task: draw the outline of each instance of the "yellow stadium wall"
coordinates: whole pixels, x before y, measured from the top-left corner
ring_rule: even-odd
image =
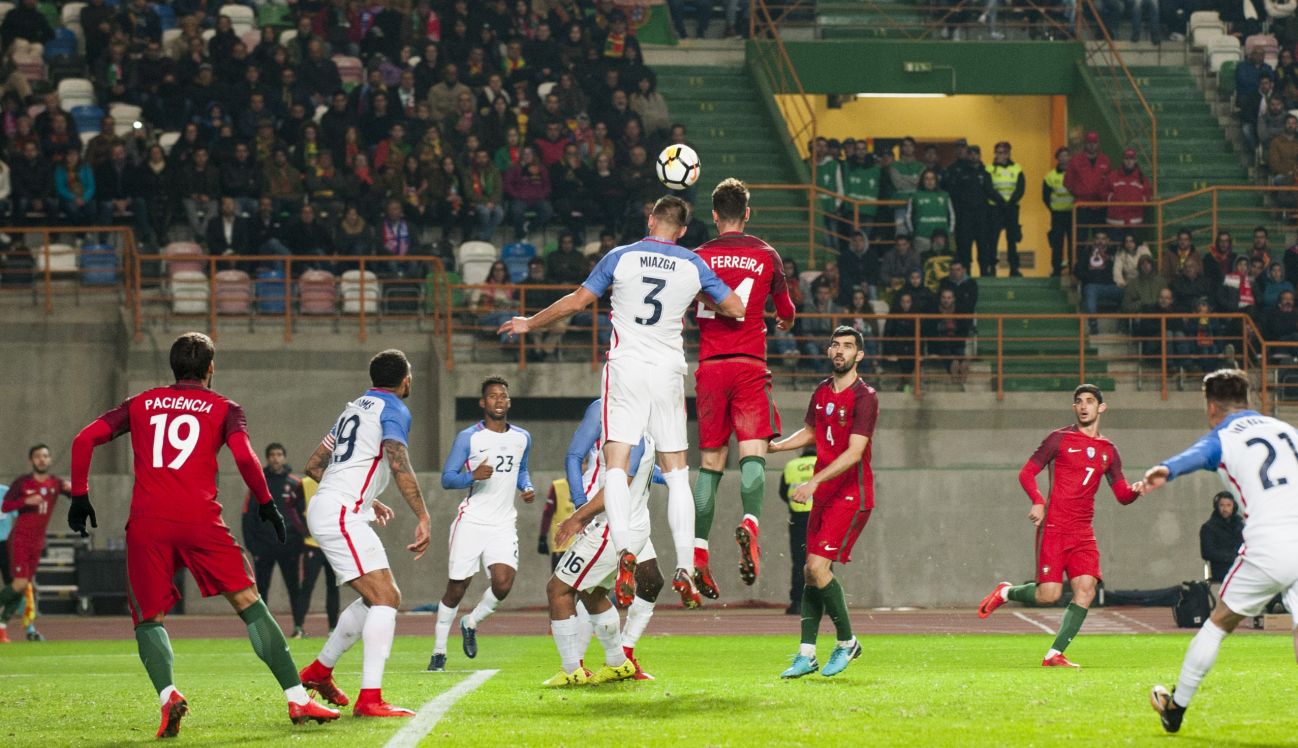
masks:
[[[1063,96],[994,96],[962,95],[940,98],[864,98],[844,102],[841,108],[830,109],[824,96],[814,96],[818,134],[830,138],[899,138],[909,135],[920,141],[950,142],[962,137],[982,148],[985,164],[991,161],[993,144],[1004,139],[1013,145],[1012,159],[1023,167],[1026,181],[1026,193],[1022,202],[1021,219],[1024,239],[1020,244],[1020,253],[1036,253],[1032,268],[1024,258],[1025,275],[1047,275],[1049,271],[1049,248],[1046,237],[1049,227],[1049,213],[1040,200],[1041,181],[1054,164],[1053,150],[1065,142],[1066,116]],[[1002,262],[1001,273],[1008,271]]]

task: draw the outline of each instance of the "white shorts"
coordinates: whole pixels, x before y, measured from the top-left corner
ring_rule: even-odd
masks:
[[[457,581],[471,578],[481,568],[486,574],[491,565],[502,564],[517,569],[518,563],[518,541],[516,525],[512,523],[507,525],[484,525],[457,518],[451,525],[448,543],[449,556],[448,565],[448,579]]]
[[[604,440],[636,445],[646,433],[653,438],[657,452],[683,452],[688,448],[687,418],[685,403],[684,375],[674,368],[648,365],[643,362],[623,358],[608,361],[603,370]]]
[[[582,592],[597,588],[609,589],[614,581],[617,566],[616,549],[612,547],[606,520],[601,516],[589,524],[575,539],[567,552],[560,558],[554,573],[558,579],[574,589]],[[656,559],[656,552],[646,533],[638,552],[634,548],[630,549],[636,556],[639,563]]]
[[[1220,592],[1220,599],[1232,612],[1248,617],[1261,615],[1269,601],[1279,594],[1294,619],[1294,625],[1298,627],[1298,559],[1279,568],[1265,568],[1247,555],[1240,555],[1225,577]]]
[[[342,585],[372,571],[390,568],[385,550],[379,537],[370,524],[373,518],[372,509],[357,513],[344,503],[330,497],[317,494],[307,506],[307,524],[309,532],[323,551],[330,566],[335,573],[338,584]]]

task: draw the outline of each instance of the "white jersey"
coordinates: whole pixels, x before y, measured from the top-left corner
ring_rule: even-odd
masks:
[[[1241,507],[1245,520],[1244,533],[1244,555],[1265,568],[1269,562],[1284,563],[1298,556],[1298,430],[1288,423],[1251,411],[1234,412],[1186,451],[1165,463],[1172,478],[1196,469],[1215,470]]]
[[[442,484],[444,489],[468,489],[468,494],[459,505],[458,520],[480,524],[514,526],[517,516],[515,497],[517,492],[533,489],[528,466],[531,438],[526,430],[510,424],[504,432],[496,432],[486,428],[485,423],[480,422],[458,433],[444,466]],[[480,481],[473,480],[472,472],[484,462],[494,470],[490,478]]]
[[[384,440],[392,440],[407,446],[412,415],[400,398],[390,391],[373,389],[348,404],[323,442],[333,454],[321,478],[317,498],[332,498],[348,506],[353,513],[369,515],[374,500],[387,487],[390,471],[382,466]]]
[[[615,248],[600,261],[582,285],[593,294],[601,296],[612,287],[611,314],[613,329],[609,360],[627,358],[650,365],[671,367],[683,372],[687,369],[683,348],[682,332],[684,315],[701,290],[717,303],[728,297],[732,290],[693,252],[670,242],[648,237],[641,241]]]

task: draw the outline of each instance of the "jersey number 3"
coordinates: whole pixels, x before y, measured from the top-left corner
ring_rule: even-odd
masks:
[[[654,277],[643,277],[642,281],[651,287],[644,297],[644,303],[652,308],[652,313],[647,317],[635,317],[635,323],[649,327],[655,325],[661,320],[663,309],[662,302],[656,298],[666,286],[667,281],[663,279]]]
[[[168,423],[168,414],[159,414],[150,418],[149,422],[153,430],[152,468],[164,468],[163,441],[179,453],[164,467],[174,470],[180,469],[192,454],[198,443],[200,430],[199,422],[193,415],[185,414],[177,416]]]

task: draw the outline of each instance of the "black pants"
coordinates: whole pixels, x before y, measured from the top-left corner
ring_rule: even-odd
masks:
[[[790,605],[796,608],[800,606],[805,583],[804,570],[807,555],[806,551],[807,527],[809,512],[790,512],[789,519],[789,533],[791,572]]]
[[[336,628],[340,610],[339,594],[336,575],[329,564],[323,551],[319,548],[307,547],[303,555],[303,578],[293,613],[295,625],[301,626],[309,610],[311,597],[321,570],[325,576],[325,604],[329,630]]]
[[[1052,274],[1059,275],[1067,262],[1065,252],[1067,245],[1071,241],[1072,227],[1072,211],[1052,211],[1050,229],[1047,237],[1051,252]]]
[[[6,541],[0,541],[0,578],[6,586],[12,584],[12,577],[10,572],[9,555]]]
[[[993,272],[997,263],[996,250],[1000,235],[1003,231],[1006,238],[1008,260],[1011,272],[1015,272],[1019,270],[1020,263],[1017,248],[1018,243],[1022,238],[1020,219],[1020,209],[1018,205],[1014,205],[1001,208],[992,208],[990,215],[991,223],[988,244]],[[980,265],[983,261],[983,252],[980,246]]]
[[[955,258],[966,266],[971,276],[973,268],[972,262],[973,256],[972,251],[975,241],[983,230],[985,210],[971,207],[956,211],[955,242]]]
[[[300,543],[275,547],[253,555],[255,577],[259,595],[269,605],[269,592],[274,570],[278,565],[282,575],[293,612],[294,626],[302,626],[302,619],[299,608],[302,551],[303,547]]]
[[[1099,230],[1108,231],[1106,223],[1106,208],[1078,207],[1077,211],[1078,227],[1078,239],[1084,241],[1089,240],[1092,234]]]

